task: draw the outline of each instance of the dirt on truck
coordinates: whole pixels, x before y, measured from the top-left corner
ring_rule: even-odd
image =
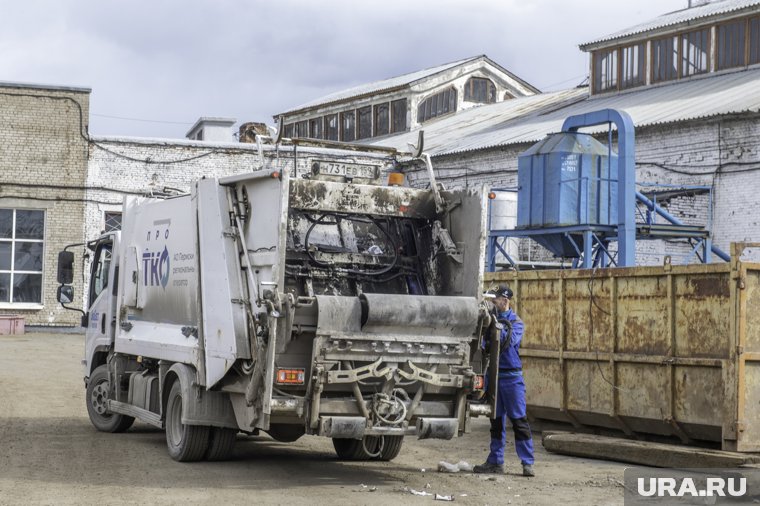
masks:
[[[432,180],[430,190],[386,185],[383,164],[357,163],[351,158],[314,154],[309,157],[310,172],[291,175],[288,169],[270,162],[251,173],[194,182],[190,194],[169,198],[125,198],[122,231],[107,233],[88,244],[92,261],[83,323],[86,327],[85,374],[87,411],[94,426],[104,432],[122,432],[138,419],[164,429],[169,453],[176,461],[219,460],[229,457],[239,431],[254,434],[264,430],[276,440],[293,442],[306,433],[330,437],[339,458],[391,460],[399,454],[405,437],[450,439],[467,431],[471,415],[488,415],[492,406],[471,400],[483,387],[482,341],[496,332],[481,297],[486,217],[484,191],[445,191]],[[59,301],[73,302],[73,247],[59,254]]]

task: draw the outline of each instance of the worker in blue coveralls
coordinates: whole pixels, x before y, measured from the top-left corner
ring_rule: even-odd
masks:
[[[491,439],[489,456],[484,464],[474,466],[474,473],[504,473],[504,452],[506,445],[506,419],[509,418],[514,430],[516,452],[522,463],[522,475],[530,477],[535,475],[533,469],[534,457],[532,436],[526,413],[525,386],[522,374],[522,366],[519,350],[524,330],[524,324],[510,306],[514,293],[508,286],[502,285],[488,292],[494,296],[493,303],[497,311],[497,320],[509,322],[501,332],[501,350],[499,358],[499,371],[495,417],[491,419]],[[506,335],[511,325],[511,335]]]

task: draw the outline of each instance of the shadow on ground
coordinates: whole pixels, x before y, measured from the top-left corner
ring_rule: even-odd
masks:
[[[260,489],[281,488],[284,480],[292,487],[309,487],[319,485],[346,486],[355,487],[367,482],[392,485],[399,482],[389,471],[399,471],[399,465],[382,462],[341,462],[336,459],[330,439],[306,436],[293,443],[279,443],[266,436],[239,436],[231,460],[224,462],[177,463],[167,455],[164,432],[147,425],[136,425],[124,434],[109,434],[96,431],[85,418],[50,418],[45,420],[24,418],[0,418],[0,476],[21,480],[110,485],[138,484],[142,487],[179,488],[215,487],[223,483],[225,487]]]

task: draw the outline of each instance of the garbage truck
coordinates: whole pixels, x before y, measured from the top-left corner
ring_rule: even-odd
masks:
[[[298,175],[269,163],[250,173],[197,180],[188,194],[166,198],[126,197],[123,203],[122,230],[103,234],[87,244],[91,264],[82,325],[86,327],[84,368],[87,412],[95,429],[107,432],[125,432],[136,419],[165,430],[168,453],[177,461],[220,460],[228,458],[240,433],[254,435],[264,431],[277,441],[294,442],[305,434],[331,437],[338,457],[351,460],[391,460],[398,455],[405,437],[450,439],[466,431],[471,416],[488,415],[492,405],[472,401],[484,388],[482,345],[495,327],[480,295],[485,254],[485,196],[482,190],[447,191],[435,183],[425,190],[386,182],[382,165],[352,163],[309,157],[310,170]],[[76,248],[67,246],[58,256],[58,300],[69,309],[76,297],[72,286]],[[388,177],[397,183],[400,173]]]

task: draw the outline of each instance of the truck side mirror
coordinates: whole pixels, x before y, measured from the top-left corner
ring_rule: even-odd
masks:
[[[57,299],[59,303],[64,304],[69,304],[73,302],[74,297],[74,293],[73,286],[69,285],[62,285],[57,288]]]
[[[69,285],[73,282],[74,272],[74,253],[70,251],[62,251],[58,253],[57,280],[60,285]],[[60,295],[60,287],[59,289],[59,297]],[[73,296],[73,289],[72,294]]]

